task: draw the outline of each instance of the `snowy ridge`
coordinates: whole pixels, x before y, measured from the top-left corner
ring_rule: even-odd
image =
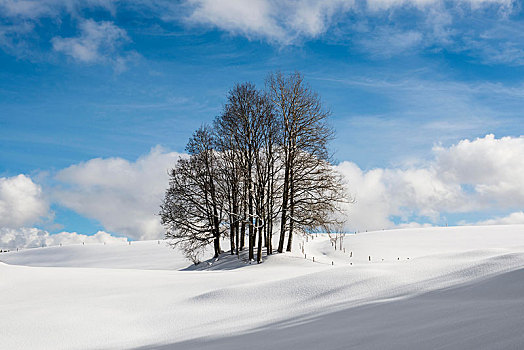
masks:
[[[134,242],[130,245],[94,245],[41,248],[0,254],[0,299],[5,317],[0,319],[0,326],[9,335],[0,345],[4,349],[109,349],[113,348],[210,349],[235,349],[254,348],[325,349],[356,347],[365,349],[384,348],[483,348],[518,347],[524,345],[522,309],[524,304],[524,225],[505,226],[430,228],[369,232],[345,237],[342,251],[335,251],[326,235],[319,235],[307,241],[297,239],[294,252],[270,256],[262,265],[252,264],[228,255],[190,268],[179,252],[158,241]],[[303,243],[306,259],[300,251]]]

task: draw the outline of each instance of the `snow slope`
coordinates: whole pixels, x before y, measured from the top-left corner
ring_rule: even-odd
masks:
[[[15,265],[56,267],[84,267],[130,269],[144,269],[148,270],[161,269],[177,270],[186,267],[189,263],[181,253],[170,248],[166,241],[134,241],[130,244],[126,243],[73,245],[29,249],[17,252],[11,252],[7,254],[0,254],[0,261]]]
[[[299,349],[346,349],[352,347],[362,349],[439,348],[524,348],[524,225],[509,226],[463,227],[408,229],[363,233],[344,237],[344,250],[335,251],[326,235],[295,240],[295,252],[271,256],[262,264],[256,265],[225,255],[218,261],[212,260],[190,268],[178,252],[167,247],[164,242],[134,242],[130,245],[95,245],[42,248],[0,254],[0,298],[2,335],[0,342],[1,349],[106,349],[123,348],[150,349],[257,349],[278,348]],[[307,259],[301,252],[302,243]]]

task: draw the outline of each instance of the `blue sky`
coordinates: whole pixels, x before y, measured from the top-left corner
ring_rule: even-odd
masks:
[[[374,170],[383,170],[379,184],[387,189],[383,198],[391,198],[395,185],[407,183],[414,196],[402,200],[376,218],[366,213],[376,211],[373,202],[363,204],[366,210],[354,209],[352,229],[391,227],[395,225],[474,223],[489,220],[501,220],[523,209],[524,188],[511,188],[517,198],[507,198],[498,192],[488,201],[485,186],[503,183],[506,179],[484,180],[475,175],[460,178],[461,168],[445,171],[442,160],[463,155],[477,160],[471,171],[489,168],[486,145],[491,145],[496,162],[509,151],[507,165],[521,170],[524,98],[524,27],[522,3],[510,0],[458,1],[420,0],[302,1],[154,1],[64,0],[26,1],[0,0],[0,176],[5,182],[24,173],[38,192],[37,199],[46,208],[15,222],[0,222],[0,227],[13,230],[32,226],[52,234],[63,231],[90,234],[102,230],[136,239],[145,237],[97,212],[95,207],[112,201],[95,193],[125,195],[111,186],[91,179],[79,181],[73,170],[99,172],[94,168],[114,162],[138,171],[137,159],[171,158],[184,151],[185,142],[196,127],[212,120],[219,113],[228,90],[237,82],[251,81],[262,88],[266,74],[276,70],[302,72],[333,114],[332,123],[338,135],[332,145],[336,161],[355,164],[362,173],[348,172],[348,182],[360,183],[352,177],[362,176],[362,184],[351,189],[359,198],[376,196],[361,189]],[[438,206],[441,192],[426,195],[416,184],[431,181],[445,187],[447,201]],[[435,175],[435,179],[412,180],[408,171]],[[144,216],[155,214],[153,203],[147,208],[127,208]],[[469,139],[471,149],[463,150],[457,145]],[[156,172],[165,172],[165,163],[158,161]],[[11,208],[4,190],[4,208]],[[154,192],[166,185],[159,180]],[[93,201],[89,208],[77,204]],[[494,143],[485,136],[494,133]],[[448,198],[466,198],[459,203]],[[136,193],[131,201],[141,201]]]

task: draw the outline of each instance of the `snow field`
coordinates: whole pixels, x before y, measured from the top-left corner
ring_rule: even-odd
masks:
[[[134,242],[130,245],[94,245],[41,248],[0,254],[0,300],[3,316],[0,320],[0,328],[9,336],[1,338],[0,349],[112,349],[116,348],[231,349],[285,347],[290,349],[381,348],[481,348],[518,347],[524,345],[523,327],[524,279],[524,225],[508,226],[428,228],[370,232],[345,236],[344,241],[345,252],[334,249],[326,235],[295,240],[295,252],[271,256],[262,264],[249,264],[228,255],[188,268],[189,262],[161,241]],[[305,259],[299,247],[304,244]]]

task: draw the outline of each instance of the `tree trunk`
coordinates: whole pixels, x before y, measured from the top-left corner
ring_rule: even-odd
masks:
[[[262,240],[263,232],[261,228],[260,221],[257,217],[257,224],[258,230],[257,228],[258,234],[258,238],[257,257],[257,263],[261,263],[262,259]]]
[[[271,255],[272,253],[272,229],[273,223],[272,214],[273,216],[272,210],[272,206],[271,203],[269,209],[268,207],[267,228],[267,240],[266,251],[267,255]]]
[[[231,255],[235,254],[235,227],[232,214],[230,217],[230,247],[231,251],[230,253]]]
[[[219,223],[218,212],[215,204],[214,207],[214,226],[215,244],[214,242],[215,248],[215,254],[218,258],[218,256],[221,252],[220,245],[220,225]]]
[[[250,261],[254,261],[255,259],[255,243],[256,233],[256,229],[253,224],[252,231],[252,233],[249,238],[249,259]]]
[[[289,232],[288,240],[287,245],[286,251],[291,252],[292,243],[293,235],[293,229],[294,223],[292,219],[290,219]],[[291,208],[291,216],[293,216],[294,207],[292,203]]]
[[[246,229],[245,228],[246,224],[244,219],[241,224],[240,241],[240,251],[242,251],[244,249],[245,245],[245,241]]]
[[[282,199],[282,208],[281,225],[278,252],[282,254],[284,243],[285,237],[285,233],[287,214],[288,196],[289,186],[289,168],[287,164],[286,164],[284,181],[284,185]]]
[[[249,260],[254,260],[254,237],[253,216],[253,200],[251,190],[250,188],[249,199],[249,221],[248,219],[249,227]]]
[[[294,202],[294,185],[293,180],[294,182],[293,173],[293,169],[291,169],[290,174],[290,188],[289,192],[290,196],[289,200],[290,206],[290,213],[289,232],[288,241],[286,251],[291,252],[292,242],[293,237],[294,217],[294,207],[295,209]]]
[[[240,251],[244,250],[245,245],[246,227],[246,222],[247,218],[246,217],[247,203],[245,197],[246,199],[246,193],[244,189],[244,197],[242,201],[242,219],[240,237]]]
[[[220,251],[220,238],[216,231],[215,233],[214,231],[214,258],[215,258],[219,257]]]
[[[267,255],[272,255],[272,240],[273,220],[274,198],[274,170],[273,159],[270,164],[269,173],[269,178],[267,200],[267,239],[268,241],[266,247],[266,251]]]
[[[263,240],[264,238],[263,242],[263,246],[266,247],[268,246],[268,240],[265,220],[262,221],[264,222],[263,229],[263,237],[264,235]]]
[[[237,220],[234,225],[235,225],[235,235],[236,251],[236,255],[239,255],[239,224],[238,220]]]

